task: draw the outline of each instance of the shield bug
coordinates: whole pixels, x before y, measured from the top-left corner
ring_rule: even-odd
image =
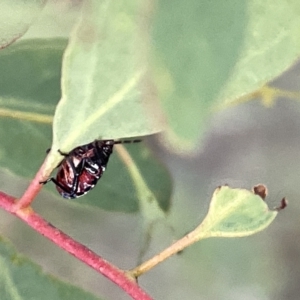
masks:
[[[140,140],[125,141],[103,140],[95,140],[94,142],[77,147],[67,154],[65,154],[59,151],[65,157],[58,167],[58,170],[55,178],[51,177],[46,181],[41,183],[45,184],[51,180],[56,185],[56,189],[62,197],[69,199],[73,199],[81,196],[87,193],[95,186],[105,170],[110,157],[113,151],[113,147],[115,144],[140,142]]]

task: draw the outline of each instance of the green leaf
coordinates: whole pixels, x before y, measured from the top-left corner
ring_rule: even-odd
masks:
[[[60,96],[60,73],[63,51],[66,46],[66,40],[62,39],[34,39],[18,42],[0,52],[0,70],[1,74],[0,81],[0,166],[9,170],[20,176],[33,177],[39,168],[46,155],[45,150],[51,146],[51,123],[56,104]],[[75,201],[80,204],[112,210],[131,212],[139,210],[139,202],[135,187],[127,170],[115,152],[111,158],[106,172],[95,189],[83,197]],[[169,173],[164,168],[150,153],[144,145],[134,144],[127,147],[140,169],[145,180],[157,199],[162,209],[166,211],[170,206],[170,197],[172,185]],[[50,183],[46,186],[60,197],[54,187]]]
[[[300,56],[300,34],[299,30],[300,24],[300,2],[296,0],[275,2],[271,0],[263,1],[257,0],[253,0],[249,2],[247,9],[248,15],[247,26],[244,35],[244,42],[243,46],[240,50],[240,56],[225,85],[219,96],[219,101],[227,103],[246,94],[251,93],[275,78],[288,69]]]
[[[158,116],[153,117],[152,101],[144,101],[141,96],[141,84],[145,71],[145,63],[140,50],[143,46],[143,41],[139,35],[140,10],[141,2],[133,0],[107,1],[89,0],[84,2],[82,16],[70,39],[68,47],[64,56],[62,78],[62,98],[58,105],[55,115],[53,129],[53,150],[61,149],[62,151],[67,152],[80,145],[86,144],[96,139],[115,139],[127,137],[148,135],[160,131],[162,127],[157,120]]]
[[[78,204],[82,204],[94,207],[98,207],[107,210],[130,212],[134,212],[140,210],[140,202],[139,197],[141,197],[131,177],[127,168],[115,150],[110,159],[107,169],[95,188],[84,196],[71,201]],[[126,148],[134,162],[137,166],[141,174],[147,185],[155,197],[159,204],[160,208],[166,211],[170,208],[170,204],[172,188],[172,183],[170,175],[163,165],[158,162],[144,145],[140,144],[127,145]]]
[[[283,72],[296,61],[300,53],[300,2],[296,0],[275,2],[271,0],[263,1],[258,0],[244,1],[212,1],[206,0],[202,1],[194,0],[187,2],[176,0],[161,0],[156,2],[151,35],[153,47],[151,53],[151,57],[154,80],[158,90],[158,95],[167,118],[169,126],[166,137],[173,145],[175,150],[195,148],[196,143],[208,129],[211,114],[217,105],[254,91]]]
[[[19,0],[2,0],[0,4],[0,49],[6,47],[24,34],[32,23],[33,23],[41,11],[46,1],[44,0],[21,1]]]
[[[32,39],[18,42],[0,52],[0,140],[1,144],[0,153],[0,165],[7,168],[20,176],[32,177],[37,171],[46,155],[45,151],[51,146],[51,125],[55,107],[60,97],[60,78],[61,62],[63,51],[66,46],[66,40],[60,39]]]
[[[271,211],[261,197],[246,189],[234,189],[227,186],[223,186],[216,189],[213,195],[210,205],[208,213],[204,220],[195,230],[195,234],[199,240],[200,239],[210,237],[239,237],[251,235],[260,231],[268,227],[275,218],[278,212],[277,210]]]
[[[41,268],[23,256],[17,253],[10,243],[0,238],[0,290],[1,300],[14,300],[12,299],[25,300],[39,299],[48,300],[70,300],[68,299],[77,300],[75,299],[82,300],[83,299],[92,300],[100,299],[72,285],[59,280],[42,272]]]

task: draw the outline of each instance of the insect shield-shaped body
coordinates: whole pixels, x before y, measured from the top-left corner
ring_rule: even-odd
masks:
[[[65,158],[58,167],[56,178],[51,178],[47,180],[55,183],[57,190],[62,197],[69,199],[77,198],[85,194],[93,188],[101,177],[106,168],[109,158],[112,153],[115,142],[112,140],[97,140],[92,143],[77,147],[68,154],[64,154]]]

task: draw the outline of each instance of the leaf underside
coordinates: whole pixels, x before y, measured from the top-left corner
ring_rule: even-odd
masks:
[[[208,213],[203,222],[198,228],[199,236],[204,237],[239,237],[251,235],[260,231],[268,227],[275,218],[278,213],[276,210],[269,210],[268,206],[261,197],[246,189],[234,189],[227,186],[223,186],[216,189],[213,195],[210,205]]]

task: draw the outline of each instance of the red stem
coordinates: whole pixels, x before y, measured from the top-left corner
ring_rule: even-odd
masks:
[[[19,201],[16,202],[13,207],[11,212],[21,210],[21,209],[29,207],[30,205],[34,200],[37,194],[39,193],[43,186],[44,185],[39,182],[46,180],[48,178],[43,178],[44,168],[46,163],[46,159],[45,159],[39,170],[36,174],[34,178],[30,183],[30,184],[22,196]]]
[[[66,251],[74,256],[113,282],[121,288],[134,299],[139,300],[153,300],[144,290],[139,287],[135,281],[125,274],[126,273],[111,264],[83,245],[74,240],[42,218],[29,207],[15,211],[16,204],[14,198],[5,194],[0,191],[0,207],[21,219],[37,232],[38,232]]]

